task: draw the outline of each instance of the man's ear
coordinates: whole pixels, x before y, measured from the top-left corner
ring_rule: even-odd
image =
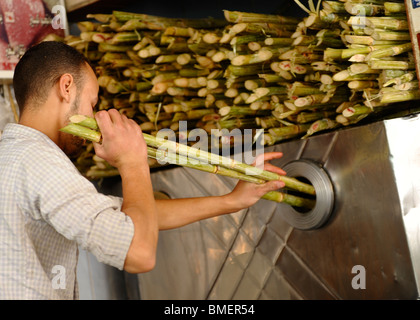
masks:
[[[75,85],[73,76],[70,74],[66,73],[61,76],[59,80],[59,89],[58,87],[60,97],[65,101],[70,104],[71,98],[71,92]]]

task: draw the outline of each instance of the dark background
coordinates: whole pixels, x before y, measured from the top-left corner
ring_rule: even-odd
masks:
[[[204,18],[208,17],[219,18],[224,18],[223,13],[223,9],[260,13],[276,14],[286,16],[306,16],[306,13],[300,8],[296,4],[293,0],[231,0],[229,1],[223,0],[149,0],[145,1],[133,0],[102,0],[77,10],[68,13],[68,18],[69,22],[74,22],[86,20],[86,14],[91,13],[110,13],[114,10],[133,12],[176,18]],[[302,1],[306,6],[308,1]]]

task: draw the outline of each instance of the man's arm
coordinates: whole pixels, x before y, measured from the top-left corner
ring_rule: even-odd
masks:
[[[225,214],[232,213],[251,206],[257,202],[267,192],[276,190],[284,187],[284,183],[280,181],[271,181],[261,185],[240,181],[231,193],[221,196],[178,199],[158,200],[156,202],[160,230],[170,229],[179,227],[201,220]],[[275,172],[281,175],[286,174],[283,170],[277,167],[270,165],[267,161],[280,158],[283,154],[276,151],[272,153],[267,153],[258,158],[257,161],[264,161],[265,165],[263,169]]]
[[[143,138],[140,127],[133,121],[121,115],[117,110],[113,109],[107,112],[98,112],[95,116],[101,131],[103,140],[101,144],[94,144],[96,154],[118,169],[122,180],[123,203],[121,211],[130,217],[134,225],[134,235],[125,260],[124,270],[131,273],[149,272],[155,266],[156,251],[158,236],[158,226],[157,211],[150,176],[149,166],[147,160],[147,147]]]

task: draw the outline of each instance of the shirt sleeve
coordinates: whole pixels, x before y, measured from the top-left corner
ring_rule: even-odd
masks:
[[[68,158],[56,150],[46,147],[45,150],[35,150],[37,161],[29,161],[31,152],[28,152],[29,156],[23,162],[22,166],[23,170],[22,197],[20,202],[28,214],[32,219],[43,220],[52,226],[55,230],[66,238],[77,242],[80,247],[94,254],[99,261],[123,270],[125,259],[134,234],[134,226],[130,217],[121,212],[121,198],[99,194],[93,184],[80,174]]]

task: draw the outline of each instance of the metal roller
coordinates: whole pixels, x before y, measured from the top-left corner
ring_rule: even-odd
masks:
[[[321,165],[311,160],[301,159],[286,164],[283,168],[287,173],[288,176],[296,178],[303,178],[307,180],[314,186],[316,193],[316,204],[312,210],[305,212],[300,212],[288,205],[282,205],[281,213],[283,218],[292,226],[301,230],[311,230],[320,228],[327,222],[330,217],[334,207],[334,190],[333,185],[326,171],[322,167]]]

